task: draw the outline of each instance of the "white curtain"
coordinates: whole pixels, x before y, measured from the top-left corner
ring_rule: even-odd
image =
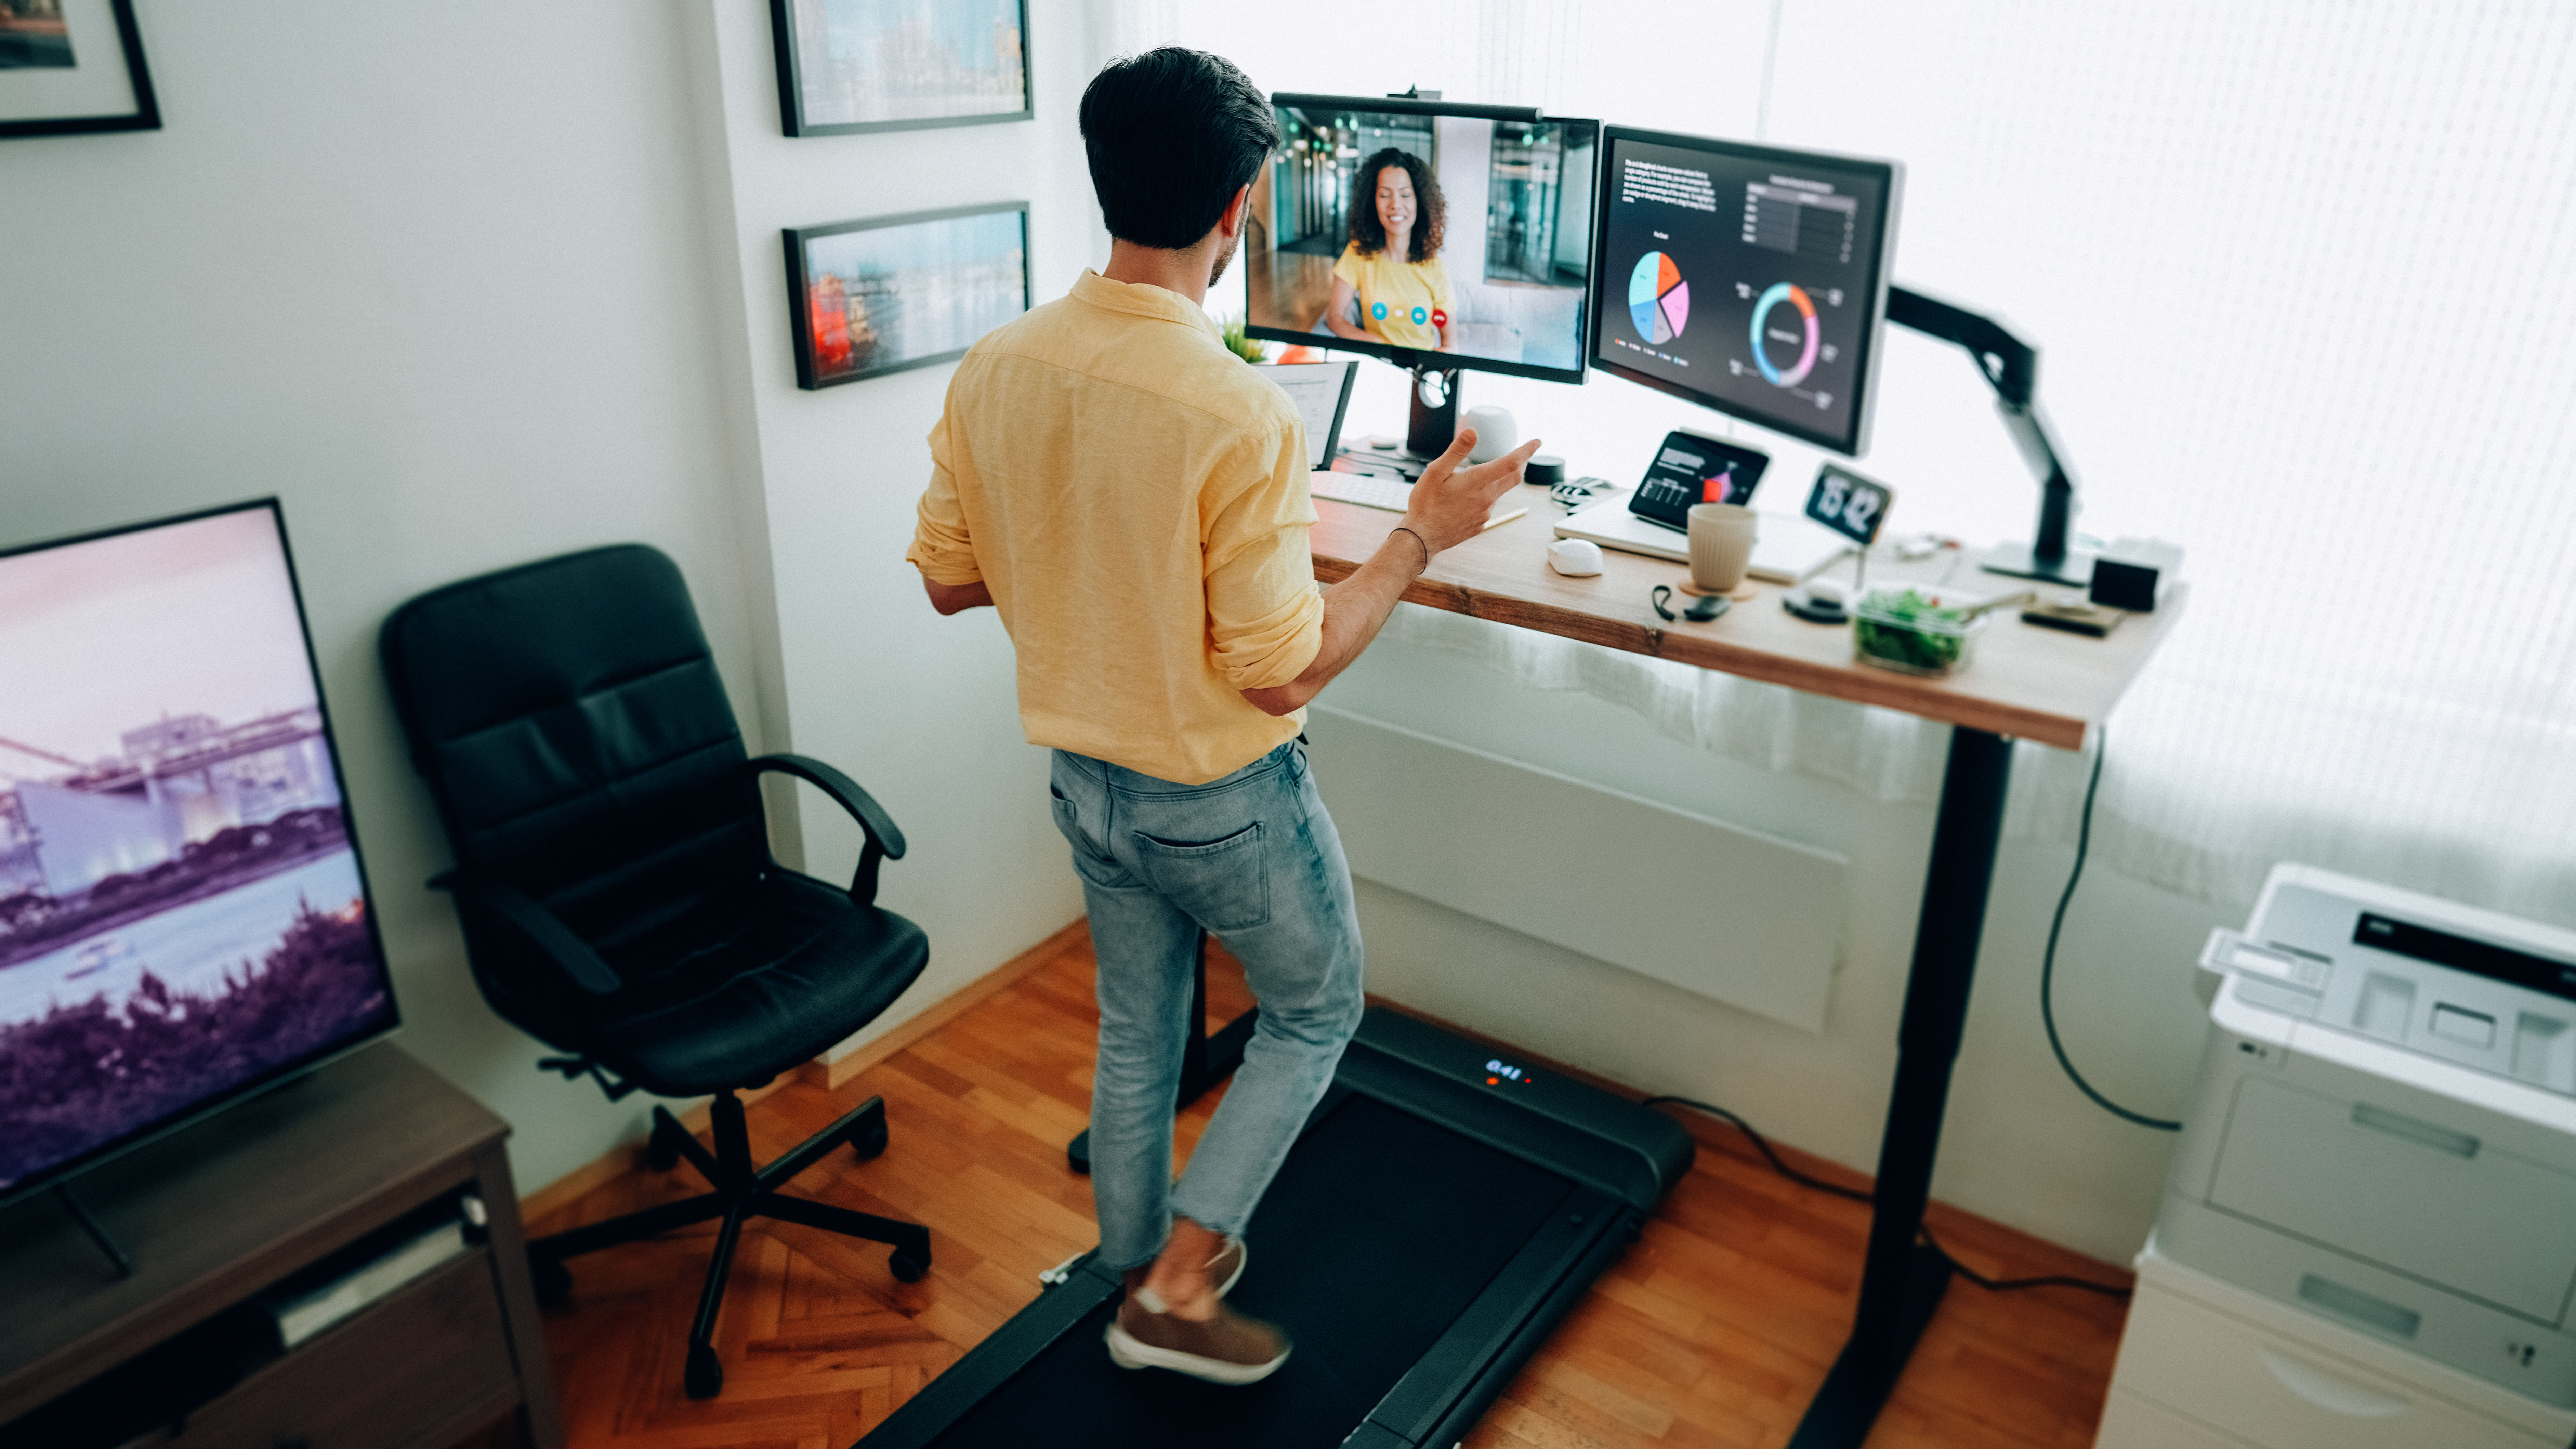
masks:
[[[1334,0],[1279,7],[1096,0],[1105,54],[1170,41],[1227,53],[1267,88],[1367,94],[1411,85],[1631,124],[1892,157],[1909,168],[1893,273],[1899,281],[1999,314],[2043,349],[2040,390],[2081,483],[2086,533],[2157,535],[2185,546],[2192,598],[2183,624],[2112,719],[2095,848],[2127,873],[2206,900],[2245,902],[2275,859],[2299,858],[2562,924],[2576,924],[2576,322],[2576,7],[2559,0],[2267,0],[2100,7],[1992,0],[1923,7],[1876,0],[1439,0],[1402,6]],[[1474,655],[1543,687],[1582,689],[1635,708],[1667,732],[1748,762],[1819,775],[1883,800],[1936,794],[1943,735],[1910,719],[1409,608],[1397,636]],[[2037,494],[1963,355],[1890,329],[1870,471],[1900,488],[1897,526],[1986,538],[2027,536]],[[1670,400],[1597,378],[1574,407],[1480,380],[1480,393],[1566,409],[1550,434],[1642,453],[1678,417]],[[2010,828],[2071,840],[2087,758],[2023,747]],[[1746,429],[1792,488],[1813,470],[1807,449]]]

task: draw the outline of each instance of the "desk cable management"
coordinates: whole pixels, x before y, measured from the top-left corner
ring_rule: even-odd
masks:
[[[2117,1105],[2092,1086],[2073,1063],[2062,1042],[2053,1011],[2054,962],[2064,920],[2087,861],[2092,818],[2107,750],[2107,729],[2101,729],[2083,803],[2074,862],[2054,912],[2043,958],[2040,1003],[2048,1041],[2060,1067],[2089,1100],[2121,1119],[2159,1131],[2179,1131],[2181,1122],[2153,1117]],[[1752,1125],[1733,1111],[1687,1097],[1666,1095],[1647,1098],[1642,1105],[1681,1104],[1720,1118],[1739,1129],[1776,1173],[1799,1185],[1851,1201],[1872,1203],[1872,1193],[1821,1179],[1791,1167]],[[1922,1240],[1942,1256],[1955,1274],[1993,1293],[2051,1286],[2070,1287],[2121,1299],[2131,1297],[2130,1289],[2067,1275],[2049,1275],[2016,1279],[1991,1279],[1966,1267],[1941,1245],[1927,1226],[1921,1229]]]

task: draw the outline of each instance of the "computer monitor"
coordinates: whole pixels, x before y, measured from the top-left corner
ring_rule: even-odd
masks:
[[[1903,175],[1898,164],[1612,126],[1604,130],[1605,166],[1599,206],[1601,246],[1589,353],[1592,366],[1847,456],[1866,451],[1873,395],[1872,372],[1886,309],[1887,271]]]
[[[393,1029],[397,1016],[276,503],[264,502],[0,553],[0,1203],[8,1202]]]
[[[1409,366],[1463,367],[1576,383],[1584,380],[1600,124],[1594,121],[1542,117],[1536,109],[1282,93],[1273,97],[1283,145],[1255,180],[1244,247],[1248,334],[1253,337],[1379,355]]]

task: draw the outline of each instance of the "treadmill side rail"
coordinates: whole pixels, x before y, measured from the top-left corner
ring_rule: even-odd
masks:
[[[924,1449],[1099,1306],[1123,1291],[1123,1280],[1100,1264],[1096,1252],[1083,1255],[1062,1284],[1050,1287],[952,1365],[934,1377],[862,1439],[868,1449]]]
[[[1606,1231],[1588,1245],[1582,1257],[1560,1278],[1544,1301],[1534,1305],[1508,1342],[1489,1360],[1478,1377],[1455,1398],[1446,1414],[1419,1441],[1424,1448],[1462,1442],[1498,1397],[1590,1287],[1639,1236],[1644,1217],[1632,1211],[1622,1211],[1614,1231]]]
[[[1408,1445],[1449,1444],[1436,1435],[1441,1426],[1456,1423],[1462,1436],[1600,1272],[1637,1236],[1638,1213],[1610,1195],[1578,1187],[1476,1300],[1391,1389],[1367,1421],[1387,1429]]]

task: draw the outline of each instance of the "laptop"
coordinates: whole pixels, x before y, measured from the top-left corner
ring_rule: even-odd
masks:
[[[1746,569],[1750,577],[1774,583],[1793,583],[1838,559],[1850,546],[1850,540],[1800,515],[1757,510],[1756,546]],[[1555,536],[1586,539],[1606,548],[1688,564],[1687,532],[1634,514],[1625,499],[1614,498],[1588,504],[1555,524]]]
[[[1324,362],[1257,365],[1259,371],[1281,388],[1300,412],[1309,449],[1311,470],[1328,470],[1335,455],[1358,364],[1354,361],[1328,361]]]
[[[1645,556],[1688,563],[1686,513],[1702,501],[1749,505],[1769,462],[1768,454],[1684,428],[1667,434],[1640,484],[1628,499],[1597,501],[1578,510],[1556,524],[1555,533]],[[1756,547],[1746,571],[1755,578],[1784,583],[1796,582],[1841,556],[1847,540],[1801,515],[1758,512]]]

